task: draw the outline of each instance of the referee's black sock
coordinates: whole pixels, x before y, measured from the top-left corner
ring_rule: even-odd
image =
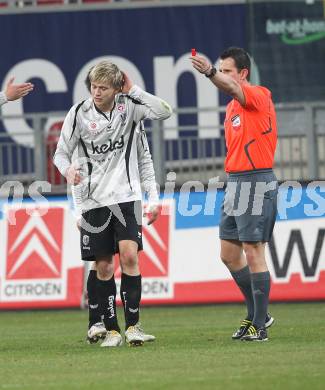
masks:
[[[126,330],[129,326],[133,326],[139,322],[139,313],[142,287],[141,282],[141,275],[133,276],[122,273],[121,280],[120,293],[124,308],[125,316],[125,324]]]
[[[265,320],[268,308],[270,287],[270,275],[269,271],[265,271],[267,272],[251,273],[252,284],[252,288],[254,300],[255,309],[254,313],[253,324],[256,328],[265,327]]]
[[[101,321],[101,317],[99,309],[99,305],[97,293],[97,275],[97,271],[95,270],[90,270],[88,275],[87,284],[88,305],[88,309],[89,319],[88,329],[90,329],[90,327],[96,323]]]
[[[111,279],[106,281],[101,280],[97,279],[97,288],[99,300],[99,304],[100,310],[104,317],[103,318],[104,323],[107,330],[115,330],[120,332],[120,330],[117,319],[116,304],[116,287],[115,280],[113,275]]]
[[[247,308],[247,315],[246,319],[252,321],[254,316],[254,300],[252,291],[251,278],[251,274],[248,266],[246,266],[239,271],[231,272],[232,276],[244,296]]]

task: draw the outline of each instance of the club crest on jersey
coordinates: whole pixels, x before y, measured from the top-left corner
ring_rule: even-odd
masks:
[[[231,119],[232,124],[233,128],[236,128],[240,126],[241,124],[240,115],[236,114],[238,115],[236,115],[233,117]]]
[[[88,127],[90,132],[95,135],[99,133],[100,133],[101,130],[100,129],[97,123],[92,121],[90,121]]]
[[[121,104],[121,103],[117,105],[117,110],[120,112],[125,112],[125,104]]]
[[[97,129],[97,124],[94,122],[90,122],[89,125],[90,130],[94,130],[93,131]]]
[[[83,243],[86,247],[89,243],[89,236],[87,235],[83,235]]]

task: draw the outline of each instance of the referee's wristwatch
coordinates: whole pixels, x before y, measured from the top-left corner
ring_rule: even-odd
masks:
[[[208,78],[211,78],[215,75],[217,71],[215,67],[213,66],[212,66],[210,71],[208,71],[210,72],[204,75]]]

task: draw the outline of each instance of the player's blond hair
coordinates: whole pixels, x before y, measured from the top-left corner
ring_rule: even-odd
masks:
[[[89,79],[90,83],[94,82],[107,84],[114,88],[114,89],[121,90],[123,86],[124,80],[123,73],[115,64],[105,60],[100,62],[90,69],[89,75]]]

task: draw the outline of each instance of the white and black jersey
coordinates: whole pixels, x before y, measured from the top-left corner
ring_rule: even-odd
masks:
[[[156,184],[155,175],[152,158],[145,130],[142,122],[140,122],[135,131],[136,144],[137,150],[137,160],[138,168],[136,172],[135,171],[137,177],[136,181],[140,183],[143,191],[147,194],[149,205],[157,205],[159,202],[159,197]],[[85,196],[87,189],[84,182],[80,184],[72,187],[72,195],[77,216],[78,218],[82,213],[84,208],[83,204],[87,199]],[[141,200],[141,193],[139,198]]]
[[[72,163],[72,156],[75,150],[77,151],[74,164],[79,167],[83,180],[81,184],[73,187],[74,198],[81,211],[120,203],[133,201],[142,199],[141,182],[143,182],[145,190],[150,193],[154,176],[151,158],[145,134],[140,125],[142,119],[167,119],[171,114],[171,108],[166,102],[144,91],[137,86],[133,86],[128,95],[118,94],[115,98],[115,103],[111,112],[103,113],[96,106],[91,98],[73,106],[65,118],[57,148],[54,157],[54,162],[63,176]],[[150,164],[148,159],[150,155]]]
[[[2,91],[0,91],[0,106],[1,106],[6,103],[8,102],[6,101],[8,101],[6,96],[4,92]]]

